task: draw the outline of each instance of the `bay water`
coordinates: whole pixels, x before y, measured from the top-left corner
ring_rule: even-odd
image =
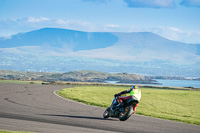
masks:
[[[162,87],[163,86],[178,87],[191,87],[200,88],[200,81],[198,80],[171,80],[157,79],[158,83],[160,83]]]
[[[159,83],[157,84],[134,84],[137,85],[145,85],[158,86],[162,86],[177,87],[189,87],[200,88],[200,81],[198,80],[173,80],[161,79],[157,79],[155,80]],[[118,81],[105,81],[106,83],[117,84]]]

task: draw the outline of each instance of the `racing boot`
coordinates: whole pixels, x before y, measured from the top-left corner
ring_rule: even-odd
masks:
[[[131,113],[135,114],[136,112],[136,107],[139,105],[137,104],[133,106],[133,112]]]

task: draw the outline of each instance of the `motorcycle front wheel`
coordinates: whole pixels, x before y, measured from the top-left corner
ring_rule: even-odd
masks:
[[[132,106],[127,106],[126,108],[125,106],[125,111],[120,113],[119,115],[119,119],[120,121],[124,121],[128,119],[132,114],[133,110]]]
[[[110,117],[109,116],[109,112],[107,108],[103,114],[103,117],[106,118]]]

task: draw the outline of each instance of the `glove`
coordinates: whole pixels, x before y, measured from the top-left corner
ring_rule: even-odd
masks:
[[[121,96],[119,94],[115,94],[114,97],[116,97]]]

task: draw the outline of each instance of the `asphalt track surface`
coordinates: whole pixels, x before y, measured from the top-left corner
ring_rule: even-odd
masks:
[[[103,119],[102,115],[105,109],[101,108],[78,103],[68,100],[59,97],[54,94],[54,91],[65,88],[70,87],[68,86],[40,85],[10,84],[0,83],[0,130],[30,131],[44,133],[80,133],[112,133],[116,132],[135,133],[200,133],[200,126],[165,120],[153,118],[137,115],[132,115],[131,118],[126,121],[122,122],[115,118]]]

